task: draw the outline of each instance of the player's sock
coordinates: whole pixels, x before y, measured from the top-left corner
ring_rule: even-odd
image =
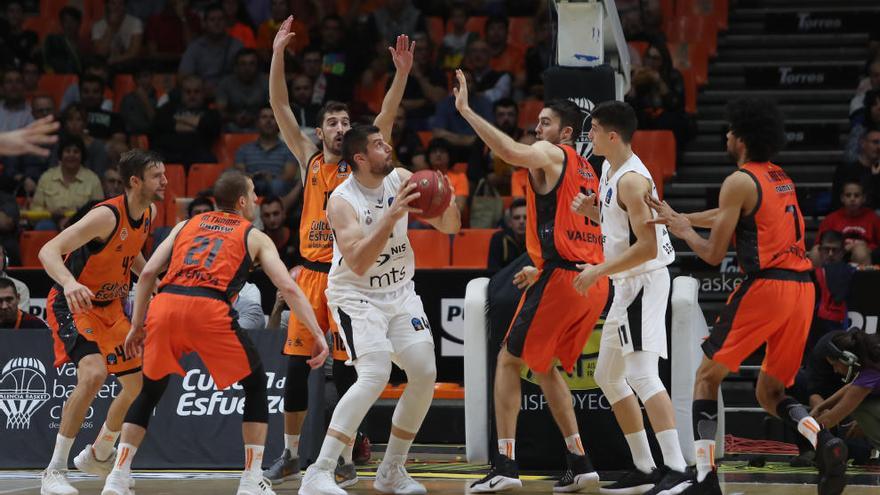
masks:
[[[515,447],[516,440],[513,438],[507,438],[503,439],[498,439],[498,449],[499,453],[503,455],[512,460],[516,460],[515,459],[516,452]]]
[[[776,410],[777,414],[782,420],[786,424],[796,430],[811,443],[815,450],[818,440],[818,435],[821,428],[817,421],[809,415],[808,409],[793,398],[786,396],[779,403]]]
[[[117,453],[116,463],[113,469],[116,471],[130,472],[132,460],[138,448],[128,443],[120,443]]]
[[[412,438],[408,439],[404,439],[397,436],[392,433],[389,437],[388,443],[383,461],[392,457],[393,456],[408,455],[409,450],[413,442]]]
[[[579,455],[584,455],[585,453],[581,440],[579,433],[575,433],[575,434],[565,437],[565,441],[568,451],[574,454]]]
[[[112,454],[113,448],[120,434],[120,431],[112,431],[107,427],[106,423],[104,423],[92,447],[94,455],[96,460],[101,461],[107,460]]]
[[[665,465],[673,470],[681,473],[686,470],[687,465],[682,453],[677,430],[672,428],[667,430],[655,433],[655,436],[661,449]]]
[[[47,469],[65,470],[67,469],[70,450],[74,441],[74,438],[63,437],[60,433],[56,435],[56,441],[55,446],[51,460]]]
[[[715,437],[717,432],[717,425],[718,405],[717,400],[707,400],[694,400],[692,408],[692,416],[696,455],[697,479],[701,483],[710,472],[714,470]]]
[[[337,464],[339,455],[344,449],[346,444],[342,441],[335,437],[330,435],[326,435],[319,453],[318,460],[324,460],[328,463],[325,465],[330,465],[334,466]]]
[[[245,446],[245,465],[243,475],[248,474],[255,477],[262,477],[262,465],[264,445],[246,444]]]
[[[347,443],[341,454],[344,464],[353,464],[352,455],[353,457],[353,449],[356,438],[356,434],[352,439],[352,440]]]
[[[640,471],[644,473],[651,473],[656,466],[652,456],[646,431],[643,429],[639,431],[625,435],[626,440],[630,449],[635,467]]]
[[[284,434],[285,442],[285,449],[289,450],[292,458],[297,458],[300,439],[300,434]]]

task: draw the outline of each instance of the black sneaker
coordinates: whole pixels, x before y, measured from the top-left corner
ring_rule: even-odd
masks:
[[[793,458],[788,464],[792,467],[815,467],[816,452],[812,450],[808,450],[799,454],[799,455]]]
[[[839,495],[844,489],[846,485],[845,475],[848,456],[848,449],[844,441],[825,430],[819,432],[819,443],[816,456],[817,464],[819,470],[818,491],[819,495]]]
[[[645,473],[638,469],[634,469],[628,472],[620,479],[612,484],[601,487],[599,491],[601,494],[614,495],[641,495],[650,490],[663,479],[664,473],[663,469],[655,468],[649,473]]]
[[[291,453],[289,449],[284,449],[280,457],[276,459],[268,469],[263,472],[263,476],[274,484],[280,483],[287,480],[296,479],[300,476],[300,472],[299,459],[296,457],[292,457]]]
[[[665,472],[660,481],[656,483],[654,487],[645,493],[645,495],[657,495],[661,494],[668,495],[673,495],[681,493],[691,486],[695,480],[693,474],[687,471],[680,472],[666,467]]]
[[[513,460],[501,454],[498,454],[495,464],[486,476],[479,480],[472,483],[469,488],[470,493],[488,493],[504,491],[522,487],[522,483],[518,474],[518,466],[515,460]]]
[[[592,492],[599,490],[599,476],[593,467],[588,456],[574,454],[570,452],[566,452],[566,456],[567,468],[561,477],[553,487],[553,492],[575,492],[585,490]]]
[[[697,481],[697,474],[695,469],[689,468],[687,473],[691,482],[687,487],[680,483],[679,488],[683,488],[683,491],[677,492],[670,491],[660,492],[664,495],[722,495],[722,493],[717,473],[715,470],[709,472],[702,482]]]

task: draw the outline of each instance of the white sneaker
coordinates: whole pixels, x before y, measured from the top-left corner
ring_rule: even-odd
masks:
[[[423,495],[427,493],[426,487],[420,483],[416,481],[409,475],[404,466],[407,457],[403,455],[387,456],[377,469],[376,477],[373,486],[375,490],[384,493],[392,493],[398,495]]]
[[[237,493],[237,495],[277,495],[272,489],[272,483],[260,474],[255,476],[248,473],[243,473],[240,482]]]
[[[67,471],[47,468],[42,474],[40,495],[78,495],[78,490],[71,485],[67,478]]]
[[[95,456],[92,444],[88,444],[74,459],[74,464],[78,470],[86,473],[104,478],[108,476],[112,470],[115,463],[116,455],[116,449],[114,448],[110,456],[105,461],[99,461]]]
[[[338,486],[336,482],[334,472],[335,464],[331,460],[328,464],[323,460],[319,460],[308,467],[302,478],[301,486],[298,491],[298,495],[347,495],[346,491]]]
[[[117,470],[113,470],[107,477],[101,495],[134,495],[130,488],[133,484],[130,476],[130,472],[125,472]]]

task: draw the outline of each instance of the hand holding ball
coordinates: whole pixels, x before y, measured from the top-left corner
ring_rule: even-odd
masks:
[[[415,172],[409,180],[407,184],[415,184],[416,188],[412,192],[419,192],[420,196],[409,203],[411,207],[423,210],[418,216],[425,218],[434,218],[440,216],[449,206],[452,199],[453,193],[452,189],[447,179],[442,173],[432,170],[423,170]]]

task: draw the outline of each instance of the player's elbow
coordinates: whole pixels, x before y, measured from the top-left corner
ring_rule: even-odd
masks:
[[[61,255],[53,242],[49,241],[48,243],[41,247],[38,253],[38,258],[41,263],[44,267],[46,266],[48,261]]]

